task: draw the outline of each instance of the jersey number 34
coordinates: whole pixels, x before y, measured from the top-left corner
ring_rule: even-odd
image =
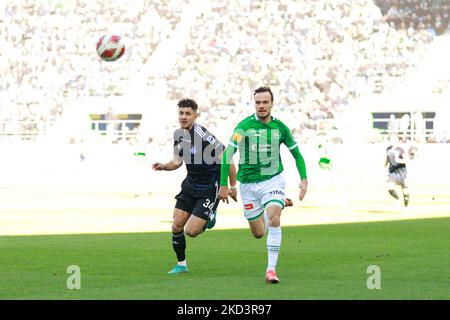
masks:
[[[214,202],[212,202],[212,204],[210,199],[205,199],[207,200],[203,203],[203,207],[208,208],[210,210],[212,210],[214,206]]]

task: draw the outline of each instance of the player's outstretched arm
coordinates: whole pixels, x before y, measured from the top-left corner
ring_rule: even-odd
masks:
[[[299,198],[301,201],[305,197],[307,190],[308,182],[307,180],[306,167],[304,159],[299,150],[297,146],[291,150],[291,154],[292,154],[296,162],[296,166],[300,176],[301,181],[300,184],[300,191]]]
[[[174,158],[172,160],[165,164],[157,162],[152,165],[153,170],[160,171],[170,171],[178,169],[182,164],[182,159],[176,156],[174,156]]]

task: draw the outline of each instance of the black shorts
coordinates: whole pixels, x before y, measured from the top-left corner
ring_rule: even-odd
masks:
[[[407,188],[406,180],[407,178],[407,171],[405,167],[402,167],[388,174],[388,182],[392,182],[398,185],[399,185],[403,188]]]
[[[210,215],[215,212],[219,204],[218,193],[218,183],[217,186],[209,190],[200,192],[197,194],[192,190],[183,187],[180,193],[175,196],[176,201],[175,208],[185,211],[191,214],[204,220],[209,220]]]

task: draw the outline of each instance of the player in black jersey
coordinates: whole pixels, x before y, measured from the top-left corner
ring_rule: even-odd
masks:
[[[174,150],[173,159],[167,163],[155,163],[151,166],[157,171],[164,170],[171,171],[180,167],[184,160],[187,170],[187,175],[181,185],[181,191],[175,196],[176,202],[173,214],[172,235],[173,248],[177,256],[178,264],[168,273],[181,273],[188,272],[185,255],[186,243],[184,233],[191,237],[195,237],[201,233],[207,228],[211,228],[215,225],[216,210],[219,203],[218,194],[219,189],[221,156],[225,148],[221,142],[203,126],[198,125],[195,121],[197,117],[197,103],[191,99],[183,99],[178,102],[180,128],[174,132]],[[229,196],[237,202],[236,179],[236,168],[232,163],[229,178],[231,187]]]
[[[386,150],[387,154],[385,165],[385,167],[389,165],[388,181],[388,191],[391,196],[398,200],[400,199],[395,189],[396,185],[400,186],[403,194],[404,206],[407,207],[409,203],[409,196],[408,187],[406,181],[407,176],[406,163],[408,155],[399,143],[399,137],[395,134],[391,134],[389,139],[390,145]]]

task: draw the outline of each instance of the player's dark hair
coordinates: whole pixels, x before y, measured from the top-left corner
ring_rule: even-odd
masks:
[[[274,100],[273,94],[270,88],[268,87],[261,87],[257,88],[254,92],[254,97],[257,93],[268,92],[269,92],[271,96],[271,102],[273,102],[273,98]]]
[[[198,108],[198,107],[197,103],[194,100],[190,99],[183,99],[178,102],[178,107],[181,108],[192,108],[192,110],[196,112]]]

